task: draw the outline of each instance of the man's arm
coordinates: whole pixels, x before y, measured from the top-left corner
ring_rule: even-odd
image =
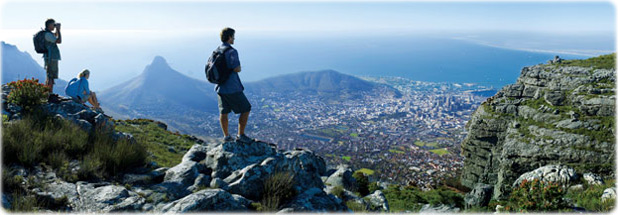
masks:
[[[234,69],[233,71],[238,73],[241,72],[241,66],[240,65],[235,68]]]

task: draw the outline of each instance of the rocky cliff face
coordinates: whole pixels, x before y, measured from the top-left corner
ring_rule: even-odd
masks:
[[[465,158],[463,174],[461,180],[463,185],[473,188],[479,183],[493,185],[493,198],[502,199],[508,196],[513,184],[520,175],[543,166],[553,164],[564,164],[572,167],[580,173],[591,172],[603,175],[612,175],[614,161],[615,123],[615,78],[614,55],[609,55],[611,59],[604,56],[581,61],[553,62],[523,68],[516,83],[505,87],[478,108],[467,125],[468,135],[462,143],[462,154]],[[611,67],[600,68],[593,63],[600,59],[609,59]]]

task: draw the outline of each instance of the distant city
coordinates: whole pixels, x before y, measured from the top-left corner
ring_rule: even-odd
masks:
[[[428,189],[446,177],[454,177],[456,172],[463,166],[463,158],[460,154],[459,144],[465,136],[464,126],[475,109],[489,96],[495,94],[495,89],[469,84],[437,83],[415,81],[398,77],[362,77],[363,80],[386,85],[369,92],[363,92],[361,98],[340,101],[323,99],[325,96],[294,93],[288,94],[272,92],[266,95],[247,94],[253,106],[248,132],[256,138],[278,144],[278,148],[287,150],[299,147],[309,149],[323,156],[329,165],[349,164],[385,181],[405,185],[412,184]],[[218,123],[218,116],[214,115],[199,126],[217,138],[221,132]],[[394,87],[402,93],[400,97],[392,95],[392,89],[386,86]]]

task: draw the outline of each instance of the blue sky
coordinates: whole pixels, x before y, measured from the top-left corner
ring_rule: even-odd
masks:
[[[2,8],[2,29],[29,29],[38,27],[45,18],[52,17],[67,24],[67,29],[110,29],[170,31],[217,30],[224,26],[233,26],[239,30],[254,31],[351,31],[360,32],[383,31],[393,32],[436,31],[450,31],[507,30],[557,32],[567,33],[578,32],[613,32],[615,7],[609,2],[421,2],[227,2],[194,1],[190,2],[161,1],[119,2],[71,2],[57,1],[36,2],[26,1],[6,1]]]
[[[285,43],[302,43],[309,40],[340,41],[358,41],[358,45],[377,46],[374,41],[423,35],[429,37],[457,39],[489,46],[537,52],[569,54],[583,56],[592,56],[615,51],[615,8],[611,2],[433,2],[404,1],[370,2],[341,1],[337,2],[309,1],[302,2],[208,1],[134,1],[39,1],[23,0],[2,2],[0,10],[0,40],[16,45],[20,50],[28,52],[42,65],[41,57],[35,54],[32,45],[32,35],[41,28],[46,18],[52,17],[62,24],[63,42],[60,46],[62,57],[60,78],[68,80],[84,68],[89,68],[93,73],[92,88],[102,89],[138,75],[156,54],[166,58],[173,68],[194,78],[203,78],[202,67],[210,51],[219,44],[218,33],[223,27],[230,26],[237,30],[237,47],[242,53],[241,60],[255,64],[244,63],[243,68],[250,72],[252,67],[257,68],[260,55],[278,53],[263,53],[264,46],[285,46]],[[247,75],[244,80],[256,80],[267,75]],[[308,69],[326,69],[317,63]],[[293,61],[302,61],[306,56],[299,55]]]

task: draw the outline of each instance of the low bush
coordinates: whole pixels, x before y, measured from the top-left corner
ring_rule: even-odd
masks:
[[[127,170],[144,165],[148,154],[145,147],[144,147],[139,143],[131,143],[125,139],[121,139],[116,142],[112,139],[111,134],[98,130],[94,133],[93,150],[84,159],[95,159],[99,161],[101,165],[101,168],[107,176],[112,176]],[[98,161],[84,161],[87,162],[95,163]]]
[[[361,196],[365,196],[369,194],[369,181],[367,176],[363,173],[359,171],[355,171],[357,172],[354,172],[353,177],[356,179],[358,191],[359,192]]]
[[[341,186],[336,186],[332,188],[331,193],[341,199],[345,198],[344,197],[344,188]]]
[[[363,213],[369,212],[368,211],[366,207],[366,206],[353,200],[350,200],[346,202],[345,203],[348,208],[354,212],[358,212]]]
[[[59,153],[65,152],[65,155],[78,155],[87,150],[88,134],[75,125],[65,120],[61,120],[48,118],[42,118],[34,116],[27,116],[23,119],[9,123],[2,128],[3,156],[4,163],[15,163],[30,167],[40,162],[44,162],[53,166],[58,166]],[[57,153],[53,157],[51,153]],[[55,160],[49,160],[50,156]],[[61,158],[67,158],[70,156],[65,156]]]
[[[7,85],[12,88],[12,89],[7,98],[7,102],[20,106],[27,112],[33,112],[34,108],[42,104],[46,103],[49,95],[49,88],[42,84],[38,83],[38,79],[31,78],[33,79],[27,79],[11,82]]]
[[[509,197],[509,203],[505,209],[513,211],[522,212],[555,212],[563,210],[568,207],[568,203],[563,198],[567,191],[560,185],[554,182],[546,182],[535,179],[530,181],[525,180],[516,188],[512,192]]]
[[[262,211],[275,211],[279,209],[279,207],[297,195],[295,180],[295,175],[289,171],[284,172],[276,172],[270,176],[265,180],[263,185],[264,189],[263,195],[261,203],[262,207]]]
[[[585,189],[582,191],[573,192],[569,191],[565,196],[569,198],[580,207],[584,207],[587,211],[604,212],[609,212],[614,208],[615,204],[615,199],[611,199],[606,201],[602,201],[601,197],[605,189],[610,188],[615,186],[615,179],[606,180],[604,184],[600,185],[585,185]]]

